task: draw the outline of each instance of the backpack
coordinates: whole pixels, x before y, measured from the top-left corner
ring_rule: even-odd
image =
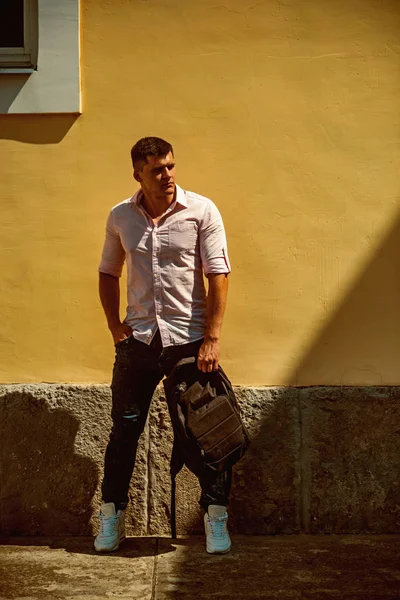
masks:
[[[218,371],[204,373],[198,370],[196,357],[188,357],[178,362],[163,383],[174,433],[174,441],[170,464],[171,484],[171,521],[172,537],[176,539],[175,500],[176,485],[174,480],[184,464],[199,478],[206,469],[228,473],[229,480],[232,466],[243,456],[249,444],[249,436],[241,419],[238,404],[231,384],[222,367],[218,366]]]

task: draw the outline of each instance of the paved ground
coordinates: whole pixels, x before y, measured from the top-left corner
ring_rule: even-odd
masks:
[[[0,539],[0,599],[29,600],[43,599],[94,600],[109,598],[125,600],[175,600],[188,599],[199,600],[292,599],[311,600],[340,599],[359,600],[400,599],[400,536],[307,536],[265,537],[235,536],[233,550],[229,555],[215,557],[205,554],[203,537],[195,537],[173,541],[163,538],[128,538],[117,553],[101,556],[93,551],[91,538],[24,538]]]

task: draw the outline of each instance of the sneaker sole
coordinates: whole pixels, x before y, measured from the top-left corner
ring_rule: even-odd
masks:
[[[98,552],[106,553],[116,551],[119,547],[119,546],[126,538],[126,536],[124,536],[120,538],[116,545],[115,545],[111,548],[97,548],[95,543],[94,546],[95,550]]]
[[[230,552],[231,550],[231,545],[230,547],[224,550],[210,550],[206,548],[207,553],[212,554],[225,554]]]

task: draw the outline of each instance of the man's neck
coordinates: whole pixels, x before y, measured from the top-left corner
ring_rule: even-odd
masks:
[[[157,219],[164,214],[169,207],[174,201],[176,197],[176,187],[174,193],[163,196],[154,196],[142,190],[140,202],[146,211],[152,219]]]

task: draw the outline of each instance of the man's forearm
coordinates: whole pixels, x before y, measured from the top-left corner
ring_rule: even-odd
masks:
[[[223,319],[226,305],[228,289],[228,276],[224,274],[210,274],[208,278],[209,286],[207,300],[207,317],[205,337],[206,340],[214,341],[218,341],[220,337]]]
[[[101,302],[107,321],[109,328],[111,329],[120,323],[120,293],[119,278],[103,273],[99,273],[99,293]]]
[[[208,276],[209,286],[207,300],[207,315],[205,337],[203,344],[199,350],[197,364],[198,368],[205,373],[218,370],[220,351],[220,338],[222,323],[226,305],[228,286],[228,277],[224,274],[214,274]]]

